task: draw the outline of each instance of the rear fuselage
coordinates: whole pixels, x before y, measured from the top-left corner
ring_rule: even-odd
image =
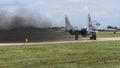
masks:
[[[69,30],[69,33],[72,35],[76,35],[76,34],[84,36],[89,36],[90,34],[91,33],[86,30],[88,29],[84,29],[84,28],[80,30],[75,30],[73,29]]]

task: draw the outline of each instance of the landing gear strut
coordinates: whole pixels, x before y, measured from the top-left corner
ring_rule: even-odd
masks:
[[[91,35],[90,40],[96,40],[96,33],[92,33],[92,37]]]

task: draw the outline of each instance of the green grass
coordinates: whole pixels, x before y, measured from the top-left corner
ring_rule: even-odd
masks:
[[[93,42],[79,43],[75,43],[59,44],[55,44],[41,45],[37,45],[19,46],[6,46],[0,47],[0,68],[120,68],[120,42],[118,41],[111,41],[109,42]]]
[[[115,34],[112,32],[99,31],[97,34],[97,37],[120,37],[120,32],[116,32],[116,34]]]

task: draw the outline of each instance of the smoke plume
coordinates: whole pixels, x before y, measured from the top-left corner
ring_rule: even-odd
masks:
[[[22,11],[24,10],[20,10],[14,13],[12,13],[12,14],[4,10],[0,10],[0,29],[11,29],[24,27],[28,27],[43,28],[47,28],[51,27],[52,24],[50,20],[42,16],[38,13],[34,12],[31,12],[27,10]]]

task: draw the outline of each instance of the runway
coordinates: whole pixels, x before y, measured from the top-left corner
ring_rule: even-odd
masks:
[[[11,46],[24,45],[29,45],[42,44],[56,44],[65,43],[69,43],[82,42],[92,42],[105,41],[111,41],[120,40],[120,37],[110,37],[106,38],[97,38],[97,40],[89,40],[89,38],[80,38],[79,40],[75,40],[63,41],[58,41],[44,42],[37,42],[23,43],[0,43],[0,46]]]

